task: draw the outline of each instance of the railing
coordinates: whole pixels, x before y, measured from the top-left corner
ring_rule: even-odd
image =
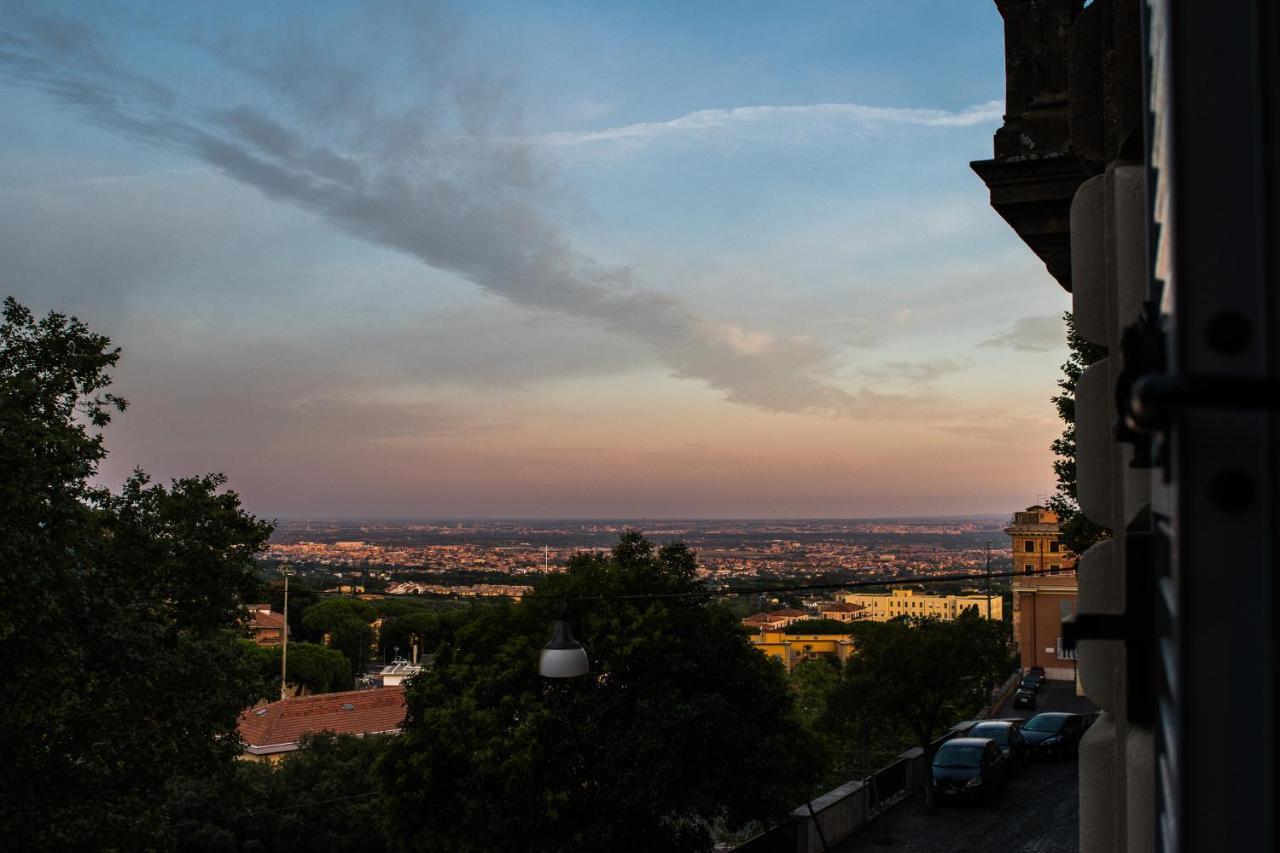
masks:
[[[820,853],[910,796],[923,789],[928,782],[930,771],[923,748],[914,747],[900,754],[897,760],[864,779],[844,784],[794,809],[788,822],[772,828],[735,848],[733,853]],[[1016,672],[997,692],[991,705],[979,712],[976,719],[984,719],[999,705],[1018,681],[1020,674]],[[954,728],[930,744],[932,751],[957,734]]]

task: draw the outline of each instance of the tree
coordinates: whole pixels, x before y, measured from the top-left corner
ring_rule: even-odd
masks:
[[[843,699],[856,701],[862,713],[880,717],[891,725],[904,724],[915,736],[916,744],[924,749],[927,760],[932,760],[932,741],[949,727],[976,712],[986,702],[986,684],[994,675],[1000,675],[1007,660],[1007,628],[1003,623],[983,619],[967,611],[955,620],[944,621],[933,618],[913,618],[876,624],[875,629],[861,634],[856,652],[846,663]],[[926,798],[931,802],[932,794],[926,785]]]
[[[340,652],[317,644],[304,642],[291,642],[288,647],[286,680],[292,685],[296,685],[311,693],[325,693],[352,689],[354,685],[351,666],[345,655]],[[259,646],[249,640],[245,640],[256,660],[258,673],[264,684],[262,697],[273,701],[280,697],[280,674],[282,651],[280,646]]]
[[[409,657],[416,639],[420,655],[434,654],[445,638],[454,635],[458,628],[471,617],[467,609],[436,610],[432,611],[418,609],[391,616],[385,616],[379,634],[379,647],[384,657],[398,652],[401,656]]]
[[[374,637],[374,631],[371,624],[377,617],[376,609],[368,602],[347,598],[331,598],[319,602],[307,608],[303,615],[302,625],[310,635],[317,638],[327,635],[329,646],[339,651],[347,657],[353,672],[363,673],[367,666]]]
[[[1110,532],[1091,521],[1078,509],[1077,496],[1075,388],[1085,369],[1106,356],[1106,349],[1083,338],[1076,329],[1072,313],[1068,312],[1062,315],[1067,328],[1068,360],[1062,365],[1063,377],[1057,382],[1062,393],[1051,398],[1065,426],[1062,435],[1053,441],[1051,448],[1057,457],[1053,464],[1057,482],[1055,494],[1048,500],[1048,506],[1058,514],[1061,526],[1061,540],[1067,549],[1075,555],[1080,555],[1097,541],[1110,536]]]
[[[105,454],[100,431],[126,403],[106,390],[120,351],[76,319],[52,312],[40,321],[12,298],[5,300],[0,336],[0,566],[0,659],[6,663],[0,689],[0,835],[12,849],[143,849],[167,845],[166,788],[177,778],[208,774],[228,765],[238,750],[235,726],[238,713],[261,689],[252,660],[241,643],[244,598],[258,590],[254,558],[272,529],[246,513],[218,475],[185,478],[161,487],[135,471],[117,495],[92,481]]]
[[[286,851],[330,851],[334,853],[380,853],[388,848],[374,768],[392,736],[372,735],[361,737],[325,733],[305,736],[300,748],[275,765],[256,762],[239,762],[232,772],[216,778],[189,782],[174,796],[178,851],[185,853],[208,853],[243,850]]]
[[[732,615],[703,596],[693,554],[681,544],[656,550],[639,534],[627,533],[609,554],[580,554],[570,560],[566,573],[543,578],[523,603],[479,608],[441,647],[434,665],[407,690],[407,722],[380,767],[394,834],[407,850],[524,851],[535,838],[539,849],[563,851],[710,850],[712,822],[722,818],[731,825],[784,813],[823,770],[820,744],[796,721],[783,669],[752,648]],[[566,616],[591,657],[591,675],[563,682],[540,678],[536,665],[559,601],[565,601]]]

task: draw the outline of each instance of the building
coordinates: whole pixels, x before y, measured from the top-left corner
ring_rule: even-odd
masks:
[[[378,680],[382,687],[399,687],[404,681],[417,675],[422,671],[423,667],[404,658],[396,658],[389,664],[384,666],[379,673]]]
[[[833,602],[819,605],[819,613],[822,618],[845,622],[858,621],[868,618],[868,612],[866,606],[845,602]]]
[[[1013,566],[1016,573],[1012,581],[1012,610],[1013,632],[1023,667],[1042,666],[1050,679],[1075,680],[1075,652],[1063,648],[1061,623],[1075,616],[1078,592],[1074,560],[1061,545],[1059,520],[1056,512],[1037,505],[1015,513],[1011,524],[1004,532],[1011,537]]]
[[[915,589],[895,589],[888,593],[847,593],[843,596],[845,603],[862,608],[860,619],[883,622],[903,616],[932,617],[947,620],[955,619],[967,609],[975,608],[979,616],[1000,620],[1003,616],[1003,603],[998,591],[991,596],[980,594],[942,595],[929,595]]]
[[[1078,644],[1079,682],[1102,711],[1079,747],[1079,849],[1096,853],[1280,849],[1280,823],[1274,817],[1280,758],[1272,733],[1277,718],[1276,593],[1280,544],[1275,521],[1280,494],[1276,416],[1280,369],[1276,304],[1280,210],[1280,131],[1275,108],[1280,71],[1280,10],[1274,2],[1178,3],[1163,0],[996,0],[1005,30],[1006,105],[991,159],[971,164],[990,190],[991,204],[1071,295],[1077,332],[1107,353],[1081,375],[1075,390],[1076,496],[1083,515],[1113,534],[1079,555],[1079,611],[1067,635]],[[1205,735],[1225,722],[1253,738],[1238,749]],[[1241,590],[1222,606],[1224,590]]]
[[[799,620],[813,618],[806,611],[793,608],[785,608],[776,611],[757,613],[747,617],[742,620],[743,625],[754,630],[780,630]]]
[[[751,638],[751,644],[768,656],[779,659],[789,670],[801,661],[826,656],[831,657],[843,664],[853,652],[854,646],[849,636],[841,634],[787,634],[781,631],[765,631]]]
[[[337,692],[285,699],[245,711],[240,716],[237,729],[245,745],[244,759],[276,761],[288,753],[299,749],[303,736],[324,732],[358,735],[398,733],[406,713],[403,687],[389,687],[381,689]]]
[[[258,645],[267,646],[276,646],[283,645],[286,631],[284,615],[272,611],[269,604],[251,604],[246,606],[249,613],[249,621],[248,626],[254,640]]]

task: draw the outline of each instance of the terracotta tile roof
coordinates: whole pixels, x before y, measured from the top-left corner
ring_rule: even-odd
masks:
[[[775,622],[780,621],[778,617],[772,614],[764,613],[758,613],[744,618],[742,622],[756,624],[771,624]]]
[[[775,611],[768,615],[776,617],[803,617],[809,615],[805,611],[792,608],[788,608],[776,611]]]
[[[856,612],[865,609],[863,605],[841,602],[825,605],[821,607],[821,612]]]
[[[284,624],[284,618],[283,614],[274,613],[268,609],[263,610],[254,610],[251,615],[251,627],[256,630],[271,629],[280,629]]]
[[[405,717],[404,688],[396,686],[372,690],[338,692],[291,698],[246,711],[239,716],[238,730],[250,753],[261,755],[295,750],[303,735],[328,731],[341,734],[368,734],[398,731]]]

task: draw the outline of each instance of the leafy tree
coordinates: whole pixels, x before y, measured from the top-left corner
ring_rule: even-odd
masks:
[[[1057,381],[1062,393],[1051,398],[1065,426],[1062,435],[1050,445],[1056,457],[1053,464],[1057,482],[1055,494],[1048,500],[1048,506],[1057,513],[1062,527],[1061,541],[1072,554],[1080,555],[1097,541],[1110,536],[1110,532],[1091,521],[1079,510],[1077,498],[1075,388],[1085,369],[1106,356],[1106,349],[1084,339],[1076,330],[1073,315],[1068,312],[1063,315],[1066,324],[1069,353],[1068,360],[1062,365],[1063,377]]]
[[[323,733],[304,737],[301,750],[288,754],[277,766],[256,762],[239,762],[232,772],[211,780],[191,782],[175,795],[178,850],[187,853],[215,853],[255,850],[288,853],[307,851],[331,851],[335,853],[377,853],[389,849],[373,767],[385,750],[390,736],[373,735],[361,737]]]
[[[338,651],[316,644],[304,642],[292,642],[288,644],[287,665],[287,679],[290,684],[301,686],[311,693],[325,693],[352,689],[354,685],[351,666],[345,655]],[[278,646],[263,647],[246,640],[256,661],[259,675],[264,683],[263,697],[273,701],[280,697],[280,672],[282,649]]]
[[[235,726],[238,712],[256,696],[261,686],[241,640],[244,597],[257,591],[256,555],[272,528],[248,515],[219,475],[186,478],[159,487],[137,471],[116,495],[92,481],[105,452],[100,431],[126,403],[106,390],[120,351],[79,321],[54,312],[39,321],[14,299],[6,299],[0,328],[0,549],[0,657],[6,664],[0,695],[0,836],[11,849],[143,849],[167,846],[166,789],[175,779],[214,773],[238,752]]]
[[[328,634],[330,647],[339,651],[346,656],[354,672],[363,673],[370,658],[370,649],[374,639],[374,631],[371,624],[377,617],[376,609],[368,602],[349,598],[331,598],[319,602],[307,608],[303,615],[302,625],[310,636],[318,638]]]
[[[693,553],[678,543],[656,551],[639,533],[626,533],[610,554],[580,554],[571,559],[566,573],[541,579],[523,603],[476,608],[467,622],[441,648],[434,665],[407,692],[409,710],[402,736],[392,743],[380,770],[396,839],[406,850],[525,851],[536,838],[538,849],[564,851],[710,850],[711,823],[722,818],[730,825],[784,813],[822,769],[820,744],[798,724],[783,669],[751,648],[732,615],[703,596]],[[543,679],[537,673],[538,652],[547,639],[558,599],[567,602],[566,616],[591,657],[591,675],[566,681]]]
[[[467,609],[453,609],[432,611],[418,610],[407,612],[401,615],[384,617],[379,636],[379,646],[384,658],[398,651],[401,656],[408,657],[411,653],[413,642],[416,637],[421,655],[434,654],[442,642],[453,635],[471,616]]]
[[[877,717],[893,726],[904,724],[915,735],[915,742],[932,758],[931,742],[950,726],[976,712],[985,703],[987,682],[1004,672],[1008,646],[1007,627],[1002,623],[983,619],[968,611],[955,620],[943,621],[933,618],[915,618],[879,623],[860,637],[857,651],[846,663],[843,688],[837,702],[864,726]]]
[[[789,675],[789,681],[795,696],[796,713],[799,719],[811,730],[816,730],[821,720],[827,712],[831,695],[840,681],[840,663],[833,658],[825,657],[803,660],[795,665]]]

